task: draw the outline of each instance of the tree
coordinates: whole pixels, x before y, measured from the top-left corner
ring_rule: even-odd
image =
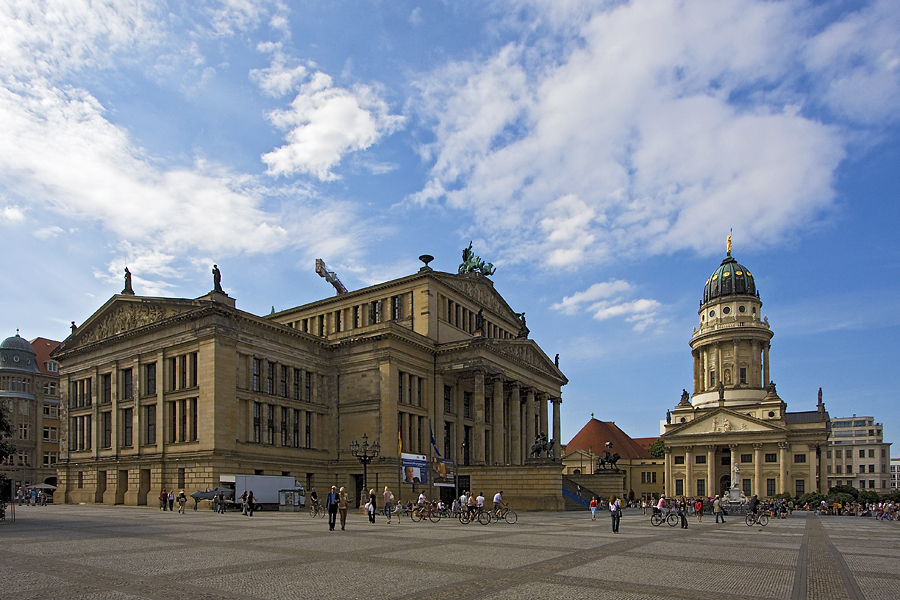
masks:
[[[662,440],[658,440],[649,447],[648,451],[652,457],[657,458],[662,458],[664,455],[664,443]]]
[[[12,437],[12,427],[9,419],[7,415],[8,404],[5,402],[0,403],[0,463],[15,452],[15,447],[7,441]],[[6,503],[12,500],[12,488],[4,474],[0,474],[0,518],[5,518]]]

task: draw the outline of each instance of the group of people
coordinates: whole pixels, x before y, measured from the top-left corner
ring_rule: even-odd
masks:
[[[160,511],[169,511],[174,512],[174,505],[176,501],[178,504],[178,511],[180,514],[184,514],[187,497],[183,489],[177,494],[172,490],[167,492],[165,488],[163,488],[159,496],[160,506]]]
[[[19,487],[16,492],[15,497],[16,504],[20,506],[24,505],[37,506],[46,506],[48,499],[48,494],[44,490],[32,488],[30,490]]]

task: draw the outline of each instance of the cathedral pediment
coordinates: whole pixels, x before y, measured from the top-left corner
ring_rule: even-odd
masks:
[[[161,321],[197,308],[194,301],[160,298],[143,298],[134,296],[116,295],[71,334],[60,346],[58,351],[62,352],[90,343],[105,339]]]
[[[785,428],[775,422],[769,422],[744,415],[725,409],[717,409],[709,414],[693,420],[671,431],[667,432],[666,436],[695,436],[715,434],[744,433],[760,433],[783,432]]]

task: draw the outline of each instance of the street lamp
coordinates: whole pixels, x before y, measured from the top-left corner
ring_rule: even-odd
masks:
[[[367,438],[367,434],[363,434],[363,442],[361,445],[355,440],[350,443],[350,449],[352,454],[358,459],[364,470],[364,481],[363,488],[368,491],[367,480],[367,466],[373,459],[377,457],[380,451],[380,444],[376,441],[370,446]]]

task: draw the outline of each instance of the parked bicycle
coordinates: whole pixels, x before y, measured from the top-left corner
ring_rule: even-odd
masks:
[[[763,527],[768,524],[769,518],[766,514],[762,513],[756,514],[752,513],[748,513],[746,517],[745,521],[748,526],[752,526],[758,524]]]

